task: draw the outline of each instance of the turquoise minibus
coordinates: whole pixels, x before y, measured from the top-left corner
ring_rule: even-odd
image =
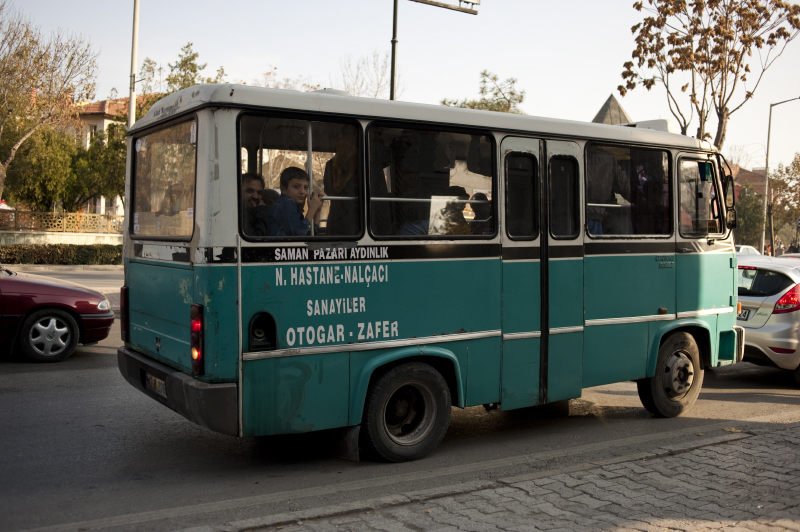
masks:
[[[583,388],[635,380],[643,406],[657,417],[680,416],[698,399],[705,368],[735,363],[743,354],[743,330],[737,327],[737,267],[731,230],[736,224],[732,181],[720,156],[711,144],[672,132],[667,121],[606,125],[362,98],[327,89],[310,93],[244,86],[211,84],[181,90],[157,102],[129,132],[121,321],[124,346],[118,349],[119,370],[131,385],[190,420],[217,432],[243,437],[299,433],[339,428],[352,457],[360,447],[390,462],[418,459],[432,452],[445,436],[452,407],[488,406],[510,410],[580,397]]]

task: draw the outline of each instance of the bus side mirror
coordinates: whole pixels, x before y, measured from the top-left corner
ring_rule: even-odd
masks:
[[[726,226],[730,229],[736,228],[737,224],[737,220],[736,213],[735,209],[731,207],[727,209],[726,214]]]
[[[735,206],[735,188],[733,178],[729,175],[724,176],[725,190],[725,198],[726,208],[730,209]]]

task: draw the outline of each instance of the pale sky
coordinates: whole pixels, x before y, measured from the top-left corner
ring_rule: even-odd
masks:
[[[622,99],[617,92],[623,63],[629,59],[634,46],[630,28],[644,16],[631,8],[633,0],[482,0],[476,16],[400,0],[398,31],[398,64],[405,87],[400,100],[436,104],[443,98],[476,98],[480,71],[486,69],[504,78],[515,77],[527,96],[521,108],[529,115],[591,121],[610,93],[614,93],[633,120],[671,118],[663,89],[637,89]],[[390,50],[392,23],[392,0],[241,0],[213,1],[140,0],[139,64],[148,56],[168,70],[168,63],[175,62],[182,46],[191,41],[207,67],[203,74],[212,77],[219,66],[224,66],[229,78],[251,82],[272,66],[281,77],[309,76],[323,86],[330,86],[343,58]],[[53,0],[15,1],[46,32],[60,27],[87,37],[99,53],[98,99],[106,98],[114,86],[122,97],[127,95],[130,63],[133,1],[83,0],[77,4]],[[800,39],[795,40],[767,73],[754,98],[732,116],[723,153],[735,145],[743,145],[751,157],[748,168],[765,165],[769,104],[800,96]],[[800,148],[800,100],[774,108],[769,168],[789,163]],[[713,136],[717,126],[712,122],[710,129]]]

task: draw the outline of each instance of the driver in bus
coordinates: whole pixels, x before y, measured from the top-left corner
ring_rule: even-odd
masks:
[[[311,232],[311,223],[318,225],[324,193],[316,192],[309,194],[310,180],[309,176],[303,169],[295,167],[288,167],[281,172],[280,179],[280,188],[281,194],[269,213],[269,232],[271,236],[305,236]],[[302,215],[307,202],[306,216]]]
[[[273,190],[265,190],[263,178],[259,175],[254,173],[244,173],[242,177],[241,189],[242,195],[243,230],[245,235],[254,236],[265,236],[269,235],[269,211],[274,199],[267,203],[270,198],[265,192],[271,192],[275,194]]]

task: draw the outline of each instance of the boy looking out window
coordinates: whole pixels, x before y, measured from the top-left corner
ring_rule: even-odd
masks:
[[[304,236],[309,234],[311,230],[311,223],[319,223],[320,208],[325,194],[318,192],[309,193],[310,179],[307,173],[300,168],[290,167],[283,170],[280,176],[280,187],[281,195],[275,203],[269,213],[269,228],[270,236]],[[305,217],[302,211],[308,202]]]

